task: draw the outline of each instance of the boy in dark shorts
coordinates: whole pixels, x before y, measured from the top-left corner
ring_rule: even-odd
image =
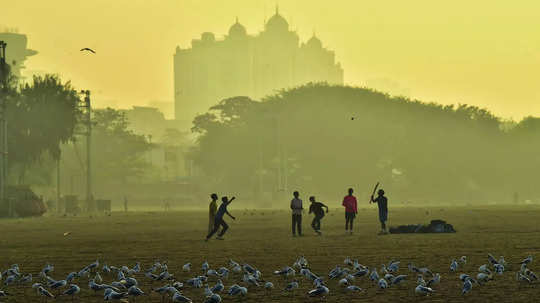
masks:
[[[235,217],[230,214],[227,209],[227,206],[236,198],[232,196],[231,200],[228,200],[227,196],[223,196],[225,197],[222,197],[222,203],[219,208],[215,216],[214,224],[213,229],[207,236],[205,241],[208,241],[218,230],[221,225],[222,229],[216,239],[221,240],[223,240],[223,236],[227,230],[228,226],[222,217],[226,214],[234,220],[235,220]]]
[[[317,234],[320,235],[322,234],[320,230],[321,228],[321,224],[320,220],[324,217],[325,213],[324,212],[323,207],[326,208],[326,213],[328,213],[328,207],[324,204],[320,202],[316,202],[315,197],[311,196],[309,199],[311,203],[309,211],[309,214],[314,213],[315,216],[312,222],[312,227]]]
[[[342,204],[345,208],[345,212],[346,224],[345,223],[346,234],[348,234],[352,235],[353,229],[353,222],[357,213],[357,200],[355,196],[353,196],[353,189],[349,187],[348,191],[348,195],[344,197]]]
[[[386,234],[388,233],[386,229],[386,222],[388,218],[388,209],[387,205],[388,199],[384,195],[385,193],[383,189],[379,189],[377,195],[378,193],[378,197],[374,199],[373,194],[371,197],[371,202],[377,203],[378,204],[379,214],[379,220],[381,223],[381,232],[378,234]]]

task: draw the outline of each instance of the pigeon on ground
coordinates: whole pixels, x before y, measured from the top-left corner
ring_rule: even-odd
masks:
[[[458,268],[458,264],[456,260],[454,260],[456,259],[452,260],[450,267],[450,271],[452,272],[456,272]]]
[[[62,293],[65,295],[75,296],[76,295],[79,293],[80,293],[80,287],[74,284],[71,284],[69,288],[65,291]]]
[[[350,292],[358,292],[363,290],[359,287],[355,285],[351,285],[347,287],[346,290]]]
[[[418,285],[415,289],[415,293],[419,295],[426,296],[431,294],[435,291],[432,288],[423,286],[424,285]]]
[[[187,297],[184,296],[180,293],[178,292],[174,294],[171,299],[173,303],[190,303],[193,301]]]
[[[328,294],[329,293],[329,289],[326,286],[322,286],[320,287],[309,291],[308,294],[311,297],[322,297]]]
[[[218,303],[222,302],[222,301],[221,297],[217,294],[213,294],[209,296],[208,296],[204,302],[207,303]]]
[[[285,291],[293,291],[295,289],[299,288],[299,285],[297,281],[293,281],[288,284],[284,290]]]
[[[466,279],[463,285],[462,291],[462,295],[464,295],[471,291],[473,286],[471,281],[473,280],[469,279]]]

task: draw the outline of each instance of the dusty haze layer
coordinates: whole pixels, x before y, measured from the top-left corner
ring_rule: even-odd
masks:
[[[445,2],[424,0],[416,1],[356,1],[280,0],[280,10],[305,42],[314,30],[329,49],[334,49],[345,70],[345,79],[348,84],[365,85],[427,101],[446,103],[468,103],[488,108],[498,115],[518,119],[527,115],[540,115],[540,94],[535,85],[540,77],[540,40],[538,36],[540,19],[534,17],[540,8],[539,1],[524,0],[517,3],[498,1],[470,1],[460,0]],[[276,1],[258,0],[211,1],[207,0],[95,0],[91,1],[69,0],[4,0],[2,25],[17,28],[29,37],[29,47],[41,53],[27,61],[27,71],[42,71],[59,73],[64,78],[72,80],[75,86],[93,89],[97,105],[125,107],[160,100],[173,101],[172,55],[176,46],[188,47],[192,39],[200,36],[200,32],[211,31],[223,36],[237,16],[252,34],[262,29],[264,18],[272,15]],[[95,56],[78,52],[81,47],[90,47],[98,50]]]

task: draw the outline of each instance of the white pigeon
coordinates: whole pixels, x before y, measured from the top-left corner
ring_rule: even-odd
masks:
[[[38,294],[44,297],[49,298],[54,298],[54,294],[53,296],[51,293],[41,286],[39,286],[37,290]]]
[[[341,287],[345,287],[349,285],[349,281],[347,279],[343,278],[344,279],[339,280],[339,282],[338,282]]]
[[[494,269],[497,274],[501,275],[503,274],[505,269],[504,266],[504,265],[498,263],[493,265]]]
[[[202,264],[201,268],[203,272],[204,272],[208,271],[209,267],[209,265],[207,261],[206,261]]]
[[[377,282],[379,279],[379,275],[376,269],[374,268],[371,273],[370,276],[370,280]]]
[[[399,275],[395,277],[391,280],[392,285],[397,285],[406,280],[407,279],[407,275]]]
[[[399,271],[399,267],[400,261],[391,261],[388,266],[387,268],[389,272],[394,273],[398,272]]]
[[[309,291],[308,294],[311,297],[322,297],[328,294],[329,293],[329,289],[325,286],[322,286],[315,289]]]
[[[456,260],[454,259],[453,259],[450,266],[450,271],[455,272],[456,272],[458,268],[458,264]]]
[[[69,295],[73,297],[79,293],[80,293],[80,287],[74,284],[71,284],[69,288],[65,291],[62,293],[65,295]]]
[[[426,296],[431,294],[435,291],[432,288],[421,285],[418,285],[415,289],[415,293],[419,295]]]
[[[355,285],[351,285],[347,287],[346,290],[350,292],[358,292],[363,290],[359,287]]]
[[[297,281],[293,281],[288,284],[284,290],[287,291],[292,291],[299,288],[299,285]]]
[[[471,291],[473,286],[471,280],[472,279],[466,279],[463,285],[462,291],[462,295],[464,295]]]
[[[190,272],[191,270],[191,263],[186,263],[188,264],[184,264],[183,267],[182,266],[184,272]]]
[[[131,296],[135,297],[145,295],[145,293],[140,289],[137,286],[133,285],[128,290],[128,295]]]
[[[224,290],[225,287],[222,281],[223,280],[218,280],[218,282],[216,284],[211,290],[212,293],[218,293]]]
[[[488,269],[487,264],[484,264],[480,266],[478,270],[480,272],[487,273],[485,274],[489,274],[492,272]]]
[[[430,280],[429,281],[425,286],[430,287],[432,287],[440,283],[440,278],[441,278],[439,273],[435,273],[432,279]]]
[[[177,303],[190,303],[193,301],[187,297],[183,296],[181,293],[177,292],[172,297],[172,302]]]
[[[386,280],[382,279],[381,278],[378,282],[378,285],[380,289],[384,289],[388,288],[388,284]]]
[[[528,265],[529,264],[533,261],[533,258],[530,254],[529,256],[520,262],[520,264],[524,264]]]
[[[483,272],[479,272],[481,273],[478,273],[476,279],[480,284],[485,283],[486,283],[493,278],[491,274],[487,274]]]
[[[274,287],[273,283],[271,282],[266,282],[264,286],[266,290],[272,290]]]

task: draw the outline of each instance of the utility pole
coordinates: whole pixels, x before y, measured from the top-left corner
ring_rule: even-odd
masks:
[[[61,174],[60,165],[60,157],[62,156],[59,156],[56,163],[57,167],[55,168],[57,169],[56,176],[56,208],[57,212],[60,212],[60,208],[61,190],[60,184],[61,180],[61,177],[60,172]]]
[[[0,118],[0,143],[1,147],[0,152],[1,156],[0,163],[0,202],[5,201],[6,197],[7,174],[8,170],[7,153],[7,116],[6,112],[8,93],[8,87],[9,67],[6,62],[6,49],[7,45],[4,41],[0,41],[0,75],[2,83],[2,104],[0,104],[1,117]]]
[[[86,191],[87,209],[90,210],[93,197],[92,194],[92,181],[91,158],[92,160],[91,153],[91,136],[92,132],[91,111],[91,107],[90,90],[82,90],[81,92],[84,96],[84,100],[82,106],[81,106],[84,110],[86,129],[86,133],[85,131],[87,141],[86,142],[87,165],[86,170],[86,180],[87,182]]]

